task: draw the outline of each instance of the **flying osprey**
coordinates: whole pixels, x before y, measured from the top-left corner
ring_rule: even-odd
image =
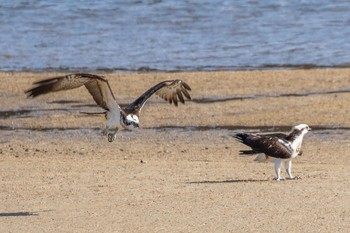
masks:
[[[281,165],[284,161],[286,171],[290,179],[296,179],[292,175],[291,171],[292,165],[292,159],[302,154],[301,146],[303,138],[306,133],[312,129],[307,124],[301,124],[292,128],[289,134],[276,133],[272,134],[257,134],[239,133],[233,136],[235,138],[240,142],[250,147],[253,150],[241,150],[240,153],[243,154],[259,154],[263,153],[263,156],[259,155],[256,159],[256,161],[268,160],[272,161],[276,164],[274,165],[276,176],[275,180],[282,180],[286,178],[280,176],[281,170]]]
[[[115,140],[117,131],[121,127],[129,129],[139,127],[139,116],[142,108],[146,102],[154,93],[170,103],[177,106],[179,101],[185,103],[184,95],[187,99],[191,99],[190,94],[187,92],[191,90],[190,86],[181,80],[170,80],[161,82],[151,88],[130,104],[123,108],[118,105],[108,82],[104,77],[92,74],[80,73],[76,74],[71,74],[64,76],[56,77],[39,81],[32,83],[36,86],[26,91],[27,97],[36,97],[40,95],[58,91],[74,89],[84,85],[92,96],[96,103],[99,106],[106,110],[105,114],[107,121],[104,133],[108,134],[108,141],[111,142]]]

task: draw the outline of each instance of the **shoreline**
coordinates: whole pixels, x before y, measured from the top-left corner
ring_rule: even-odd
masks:
[[[222,66],[216,67],[208,67],[210,66],[193,68],[172,69],[166,70],[158,69],[150,67],[128,68],[102,68],[90,69],[85,67],[75,68],[64,67],[56,68],[47,68],[29,69],[25,68],[19,69],[8,69],[0,70],[0,73],[89,73],[102,74],[125,73],[129,74],[148,73],[178,73],[201,72],[226,72],[249,71],[262,71],[297,70],[309,70],[332,69],[350,69],[350,64],[344,63],[345,64],[329,65],[303,64],[266,64],[262,66],[247,66],[237,67],[233,66],[223,67]]]

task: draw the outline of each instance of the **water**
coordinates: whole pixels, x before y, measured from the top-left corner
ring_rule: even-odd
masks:
[[[42,0],[0,0],[0,71],[98,71],[102,72],[148,70],[176,71],[256,69],[288,67],[319,67],[350,66],[350,2],[340,0],[262,0],[238,1],[216,0],[195,0],[191,1],[171,0],[126,1]]]

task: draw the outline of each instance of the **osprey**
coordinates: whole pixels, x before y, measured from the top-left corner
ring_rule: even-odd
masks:
[[[233,136],[235,138],[240,142],[250,147],[253,150],[241,150],[240,153],[243,154],[259,154],[263,153],[263,156],[259,155],[255,160],[260,162],[266,160],[274,161],[275,165],[274,165],[276,176],[275,180],[284,180],[285,178],[280,176],[281,170],[281,165],[284,161],[286,171],[290,179],[296,179],[292,175],[291,171],[292,165],[292,159],[302,154],[301,146],[303,138],[306,133],[312,129],[307,124],[301,124],[292,128],[289,134],[276,133],[270,134],[257,134],[239,133]]]
[[[40,95],[58,91],[74,89],[84,85],[92,96],[97,105],[106,110],[105,115],[107,120],[106,124],[106,128],[103,132],[108,135],[108,141],[111,142],[115,140],[117,131],[121,127],[131,129],[139,126],[139,115],[142,108],[146,102],[154,93],[170,103],[176,106],[178,105],[178,101],[185,103],[184,95],[187,99],[191,99],[190,94],[187,92],[191,90],[190,86],[181,80],[171,80],[161,82],[151,88],[130,104],[123,108],[118,105],[108,82],[104,77],[92,74],[82,73],[72,74],[64,76],[56,77],[39,81],[32,83],[36,86],[26,91],[27,97],[36,97]]]

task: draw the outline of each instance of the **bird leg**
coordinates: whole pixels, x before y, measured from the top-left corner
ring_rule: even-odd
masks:
[[[101,135],[107,135],[109,131],[109,127],[107,127],[103,129],[101,133],[103,134]]]
[[[118,128],[114,128],[116,129],[111,133],[108,133],[108,140],[109,142],[113,142],[116,138],[116,135],[118,131]]]
[[[273,179],[275,180],[279,180],[277,181],[281,180],[285,180],[285,179],[283,176],[282,178],[280,174],[281,172],[281,165],[282,161],[278,159],[275,161],[274,169],[275,167],[276,178]]]
[[[291,172],[292,166],[292,162],[291,161],[287,161],[286,163],[285,161],[285,167],[286,171],[289,176],[290,179],[294,179],[294,177],[293,177]]]
[[[287,161],[289,162],[285,162],[285,167],[286,171],[289,176],[289,179],[299,179],[301,178],[297,176],[293,176],[291,172],[292,168],[292,161]]]

